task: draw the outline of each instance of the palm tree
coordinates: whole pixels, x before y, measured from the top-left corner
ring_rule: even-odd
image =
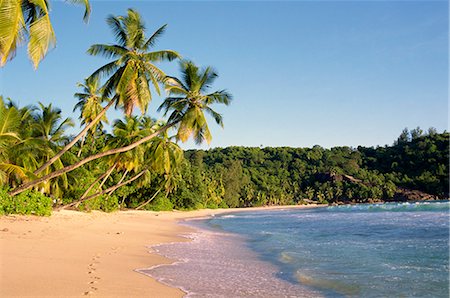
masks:
[[[156,130],[153,121],[147,122],[153,125],[147,127],[142,126],[143,119],[135,116],[131,117],[126,116],[125,121],[117,120],[114,124],[113,134],[108,145],[108,148],[113,148],[122,147],[130,144],[137,140],[138,140],[147,135],[152,133]],[[145,163],[144,156],[147,147],[142,145],[123,153],[117,154],[114,158],[117,164],[116,169],[118,171],[124,171],[122,176],[117,184],[121,184],[130,171],[137,171],[140,165]]]
[[[160,93],[159,85],[165,77],[165,73],[152,63],[166,60],[171,61],[180,57],[177,52],[170,50],[163,50],[151,52],[148,50],[154,46],[157,40],[165,31],[166,25],[161,27],[148,38],[145,35],[145,26],[138,12],[132,9],[128,9],[126,16],[109,16],[106,21],[113,31],[117,40],[117,44],[112,45],[100,44],[93,45],[88,49],[88,53],[95,56],[101,55],[107,58],[113,58],[114,60],[96,70],[91,76],[97,76],[108,77],[104,89],[104,95],[118,94],[117,105],[122,107],[127,116],[131,116],[134,108],[136,105],[144,114],[152,98],[149,86],[150,81],[159,95]]]
[[[149,81],[151,81],[158,94],[160,93],[159,84],[165,76],[164,72],[152,63],[166,60],[170,61],[180,56],[177,52],[170,50],[163,50],[152,52],[147,51],[155,45],[158,38],[164,33],[166,25],[162,26],[147,39],[145,36],[145,27],[143,22],[140,17],[139,13],[129,8],[127,16],[108,16],[107,21],[117,39],[117,44],[113,45],[97,44],[92,46],[88,49],[88,53],[92,55],[102,55],[108,58],[114,58],[117,59],[101,67],[92,74],[90,80],[95,80],[95,77],[102,76],[109,77],[103,89],[103,98],[113,97],[112,99],[90,124],[85,126],[83,130],[55,156],[48,161],[34,173],[38,174],[54,162],[63,154],[68,150],[89,130],[91,126],[95,125],[110,106],[114,103],[118,106],[123,107],[126,115],[130,116],[135,106],[138,106],[144,114],[151,99],[151,95],[149,85]]]
[[[0,113],[1,117],[0,124],[0,180],[8,185],[13,186],[36,178],[32,171],[35,169],[58,149],[59,145],[66,141],[65,129],[73,124],[69,118],[62,120],[61,110],[53,108],[51,104],[46,106],[39,102],[40,109],[31,106],[29,107],[20,108],[11,101],[6,104],[0,99]],[[67,175],[62,175],[54,184],[42,183],[35,186],[41,191],[58,195],[60,192],[61,187],[67,187]],[[63,167],[62,161],[58,160],[53,166],[52,170],[56,170]]]
[[[204,113],[205,110],[219,125],[223,127],[223,121],[222,116],[210,107],[211,104],[218,103],[228,105],[232,99],[232,95],[225,90],[220,90],[205,94],[218,75],[210,66],[204,69],[200,69],[191,61],[185,60],[180,62],[182,80],[174,77],[166,77],[166,89],[169,95],[157,111],[164,110],[165,116],[171,110],[171,114],[168,120],[169,123],[177,123],[177,138],[184,142],[192,135],[196,143],[199,144],[205,139],[209,145],[212,138]]]
[[[166,81],[167,85],[167,89],[171,95],[179,95],[176,97],[168,97],[160,107],[159,110],[164,109],[165,115],[170,112],[169,118],[166,124],[154,132],[128,145],[118,148],[111,149],[89,156],[82,160],[46,175],[35,180],[24,184],[9,192],[10,195],[15,195],[35,185],[76,169],[89,162],[96,159],[125,152],[133,149],[144,143],[149,141],[173,127],[178,127],[177,138],[182,141],[186,141],[189,136],[193,135],[196,142],[198,143],[205,139],[209,142],[211,139],[211,135],[203,111],[205,111],[211,115],[219,125],[222,125],[222,116],[213,110],[210,106],[215,103],[229,104],[232,97],[227,91],[223,90],[217,91],[204,95],[203,92],[209,88],[211,84],[218,75],[209,67],[203,70],[199,70],[192,62],[188,61],[181,62],[183,79],[184,83],[178,79],[173,77],[168,77]]]
[[[147,152],[150,152],[152,161],[152,169],[163,176],[163,180],[160,187],[148,200],[136,207],[137,210],[142,208],[151,202],[158,194],[164,188],[166,197],[172,190],[176,188],[179,167],[184,159],[183,152],[181,148],[176,143],[172,142],[172,138],[168,137],[166,132],[152,142],[150,148]]]
[[[4,101],[2,96],[0,96],[0,182],[3,184],[10,184],[11,179],[16,178],[20,180],[25,180],[32,174],[26,168],[19,166],[14,162],[14,158],[12,148],[23,141],[20,128],[21,120],[21,111],[11,104],[8,106]]]
[[[69,118],[62,119],[62,111],[58,108],[54,108],[51,103],[47,107],[40,102],[39,103],[37,112],[34,117],[34,121],[32,125],[32,137],[41,142],[41,147],[37,159],[41,162],[47,160],[57,152],[59,151],[61,146],[67,142],[68,138],[65,133],[68,128],[74,126],[74,122]],[[67,187],[67,175],[63,175],[54,183],[43,183],[41,189],[43,192],[56,195],[60,193],[60,186]],[[52,171],[60,169],[64,167],[62,160],[58,159],[51,167],[47,168],[43,175],[48,174]]]
[[[58,108],[53,108],[51,103],[47,106],[39,102],[40,113],[37,114],[34,125],[34,136],[41,138],[48,142],[52,144],[61,145],[68,141],[68,137],[65,135],[65,131],[70,127],[74,126],[73,120],[69,118],[62,119],[62,111]]]
[[[54,47],[56,40],[54,31],[49,16],[49,0],[2,0],[0,12],[0,66],[4,66],[6,62],[14,57],[17,49],[22,42],[28,37],[28,55],[36,69],[50,48]],[[84,20],[87,21],[90,14],[90,5],[88,0],[70,0],[70,2],[83,4],[85,8]]]
[[[81,113],[79,119],[82,120],[80,125],[91,126],[90,127],[83,137],[78,155],[80,157],[84,143],[89,134],[93,136],[96,131],[103,128],[103,122],[108,123],[107,117],[103,111],[102,101],[104,100],[101,95],[102,91],[100,87],[100,83],[98,77],[91,77],[84,80],[84,84],[80,83],[77,85],[82,88],[83,88],[83,92],[79,93],[75,93],[75,97],[79,99],[73,110],[80,109]],[[97,115],[102,114],[102,116],[97,121]],[[93,123],[93,126],[88,125]]]

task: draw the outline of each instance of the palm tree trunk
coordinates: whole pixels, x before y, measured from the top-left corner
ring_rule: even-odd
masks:
[[[117,184],[120,184],[124,179],[128,173],[130,171],[126,170],[124,174],[121,178]],[[125,197],[123,197],[121,202],[120,205],[121,207],[125,199]],[[114,191],[114,190],[110,192],[108,194],[109,197]]]
[[[113,149],[103,152],[95,154],[84,159],[76,163],[71,165],[55,171],[49,174],[32,181],[25,183],[13,190],[8,193],[9,195],[13,196],[22,192],[42,182],[59,176],[65,173],[72,171],[93,160],[107,156],[128,151],[133,149],[142,144],[152,139],[161,133],[165,131],[175,125],[177,123],[172,123],[163,127],[154,133],[139,140],[129,145],[119,148]]]
[[[99,189],[101,189],[104,183],[116,166],[117,164],[117,162],[116,162],[103,174],[96,179],[83,194],[80,198],[81,199],[82,199],[87,196],[87,195],[90,191],[95,185],[98,182],[102,179],[104,179],[101,184],[100,183]]]
[[[86,134],[89,129],[97,123],[106,112],[113,104],[115,101],[115,99],[112,99],[103,109],[97,116],[94,120],[87,125],[85,127],[80,133],[59,152],[34,172],[36,175],[40,173],[45,169],[52,164],[60,157],[72,147],[82,136]]]
[[[107,180],[116,166],[118,162],[116,162],[109,170],[108,172],[102,181],[98,188],[100,190],[101,190],[104,184]]]
[[[128,180],[119,184],[116,184],[116,185],[105,190],[99,192],[95,194],[84,198],[77,201],[64,206],[63,208],[65,208],[73,206],[80,203],[97,197],[106,193],[114,191],[118,188],[122,186],[130,183],[142,176],[148,169],[148,167],[146,167],[146,168],[136,175]]]
[[[97,178],[88,188],[79,199],[77,202],[84,199],[91,190],[95,185],[97,183],[102,179],[105,178],[106,180],[105,176],[109,176],[110,174],[117,164],[116,162],[114,165],[110,167],[107,171]],[[58,208],[56,209],[58,210],[62,210],[69,206],[70,205],[65,205]],[[76,207],[78,207],[79,203],[74,205]],[[100,188],[101,190],[101,185]],[[103,185],[103,182],[102,183]]]
[[[128,173],[128,171],[127,169],[117,184],[120,184],[124,179]],[[113,192],[111,192],[107,195],[109,195]]]
[[[134,209],[138,210],[145,206],[153,200],[160,191],[161,191],[162,187],[161,188],[160,187],[156,193],[155,191],[155,194],[148,200]]]
[[[85,142],[87,135],[87,133],[86,133],[83,138],[81,143],[80,146],[79,153],[78,151],[77,157],[80,157],[82,152],[83,146]]]

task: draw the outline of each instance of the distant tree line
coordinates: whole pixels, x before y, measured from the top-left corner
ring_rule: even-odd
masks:
[[[376,147],[338,147],[327,149],[317,146],[310,148],[269,147],[265,148],[233,147],[206,150],[189,150],[185,152],[185,161],[180,165],[178,183],[166,197],[160,196],[159,201],[164,201],[167,208],[192,209],[198,208],[239,207],[289,204],[318,203],[360,203],[390,201],[407,199],[400,190],[405,188],[423,192],[421,198],[435,198],[444,199],[449,197],[449,132],[439,133],[432,128],[426,133],[417,128],[410,131],[405,129],[392,146]],[[132,196],[131,205],[139,203],[136,196]]]

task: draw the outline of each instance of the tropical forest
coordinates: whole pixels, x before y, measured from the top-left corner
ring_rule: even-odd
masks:
[[[105,22],[112,34],[102,43],[94,44],[86,51],[89,55],[103,58],[105,64],[79,82],[74,89],[73,115],[79,118],[80,127],[77,133],[68,133],[76,129],[75,119],[67,118],[57,105],[37,102],[33,105],[20,106],[20,98],[10,98],[4,93],[0,98],[0,214],[25,214],[48,215],[55,209],[67,208],[85,211],[100,210],[107,212],[122,209],[161,210],[265,206],[272,205],[369,203],[393,201],[445,199],[449,197],[449,133],[430,128],[424,132],[420,127],[410,130],[406,128],[390,146],[376,147],[293,148],[289,147],[233,147],[183,151],[179,144],[191,139],[198,144],[211,142],[212,137],[208,121],[223,127],[223,116],[214,109],[218,105],[229,105],[233,99],[231,91],[213,88],[219,74],[213,67],[203,66],[183,57],[177,50],[158,50],[158,40],[165,37],[166,24],[153,31],[147,29],[139,12],[130,8],[124,15],[110,15]],[[0,17],[0,45],[2,66],[14,58],[15,51],[27,39],[29,56],[36,69],[56,39],[48,17],[47,2],[33,1],[10,1],[10,6],[4,6],[9,15],[16,11],[17,19],[5,18],[4,11]],[[157,109],[163,118],[157,119],[149,115],[148,110],[154,96],[165,96],[163,102]],[[161,62],[178,64],[179,74],[168,74],[158,66]],[[121,114],[120,119],[107,119],[109,109],[117,109]],[[89,17],[90,7],[87,1],[73,1],[84,3],[86,8],[85,18]]]

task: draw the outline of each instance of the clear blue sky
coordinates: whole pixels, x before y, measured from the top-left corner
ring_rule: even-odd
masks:
[[[309,147],[316,144],[326,147],[347,145],[355,147],[359,145],[372,146],[391,144],[405,127],[436,127],[440,132],[448,128],[448,1],[352,1],[220,2],[92,1],[92,15],[88,26],[82,22],[83,8],[52,0],[52,18],[57,36],[57,47],[48,54],[37,71],[33,70],[24,49],[0,71],[0,93],[24,105],[38,102],[53,103],[63,109],[66,116],[77,118],[79,113],[71,113],[76,101],[72,95],[79,91],[75,85],[109,60],[86,55],[87,48],[93,43],[114,43],[113,35],[104,21],[108,14],[123,15],[129,7],[136,8],[143,15],[149,34],[167,22],[168,28],[155,49],[173,49],[200,65],[213,65],[221,75],[213,86],[217,89],[227,88],[235,97],[231,107],[216,107],[224,115],[225,129],[221,129],[211,122],[213,137],[211,147],[223,147],[232,145]],[[162,99],[155,99],[149,111],[150,116],[161,118],[155,111]],[[178,66],[163,64],[162,68],[169,74],[177,74]],[[113,112],[109,117],[120,117],[120,112]],[[194,144],[188,143],[183,148],[192,148]]]

